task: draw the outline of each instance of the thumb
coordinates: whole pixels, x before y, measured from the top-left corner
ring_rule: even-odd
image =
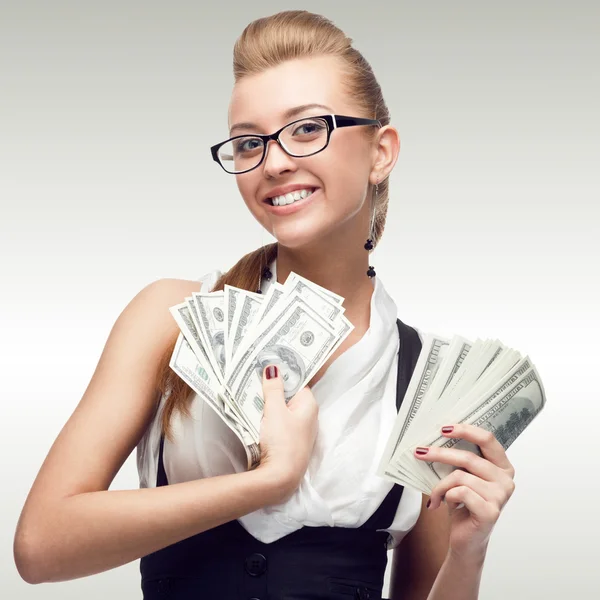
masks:
[[[308,417],[313,415],[314,413],[318,413],[319,408],[310,387],[309,386],[305,386],[297,392],[290,400],[287,404],[287,407],[292,411],[298,414],[304,415]]]
[[[280,370],[277,365],[271,364],[266,366],[263,372],[263,378],[264,414],[286,407],[284,392],[283,380],[280,373]]]

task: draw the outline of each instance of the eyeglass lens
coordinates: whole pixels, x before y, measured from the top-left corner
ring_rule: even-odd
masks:
[[[286,150],[293,156],[306,156],[318,152],[326,146],[328,129],[327,120],[316,118],[306,118],[288,125],[281,132],[279,140]],[[263,140],[257,136],[247,135],[229,141],[219,148],[218,157],[225,170],[231,173],[239,173],[256,167],[262,159],[264,148]]]

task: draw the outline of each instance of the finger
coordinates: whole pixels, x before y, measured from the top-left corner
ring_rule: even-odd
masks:
[[[263,371],[263,381],[262,381],[264,401],[264,406],[263,417],[267,414],[275,410],[282,406],[285,407],[285,400],[282,376],[281,378],[277,365],[271,365],[267,365]]]
[[[476,455],[472,451],[439,447],[435,446],[425,447],[421,447],[415,448],[414,457],[430,463],[437,462],[451,465],[465,470],[477,476],[486,481],[495,481],[507,476],[506,473],[486,459]]]
[[[500,492],[495,485],[463,470],[456,470],[442,479],[433,489],[430,495],[430,504],[427,506],[433,510],[439,507],[448,491],[453,488],[459,486],[465,486],[469,487],[479,494],[486,501],[501,502]]]
[[[451,508],[456,509],[461,502],[479,522],[496,523],[500,514],[500,509],[495,504],[488,502],[472,489],[467,486],[457,486],[449,490],[446,494],[446,500]]]
[[[514,477],[514,469],[507,456],[504,448],[493,433],[481,427],[463,423],[445,426],[441,429],[442,436],[455,439],[460,438],[471,442],[475,444],[479,447],[484,458],[485,458]],[[444,431],[444,429],[452,427],[452,431]]]
[[[314,397],[309,387],[307,386],[299,390],[289,401],[287,405],[290,410],[295,413],[310,414],[314,412],[318,412],[318,406]]]

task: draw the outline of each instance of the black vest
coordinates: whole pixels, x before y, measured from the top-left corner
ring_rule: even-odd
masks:
[[[247,532],[236,519],[180,541],[141,558],[140,566],[143,600],[318,600],[329,599],[350,600],[359,599],[380,600],[387,561],[387,533],[376,529],[387,529],[392,523],[404,488],[396,483],[373,515],[359,528],[306,526],[269,544],[262,543]],[[399,410],[421,349],[421,342],[416,331],[397,319],[400,340],[399,349],[396,406]],[[168,485],[162,458],[164,441],[161,436],[157,482],[157,486]]]

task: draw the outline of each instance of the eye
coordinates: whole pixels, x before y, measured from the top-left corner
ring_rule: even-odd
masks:
[[[235,149],[236,153],[252,152],[258,148],[262,147],[262,141],[258,138],[241,138],[238,140],[236,140]]]
[[[324,129],[324,127],[318,123],[314,122],[305,122],[298,126],[294,130],[293,135],[296,135],[299,131],[301,135],[304,135],[318,133]],[[306,131],[300,131],[304,129]]]

